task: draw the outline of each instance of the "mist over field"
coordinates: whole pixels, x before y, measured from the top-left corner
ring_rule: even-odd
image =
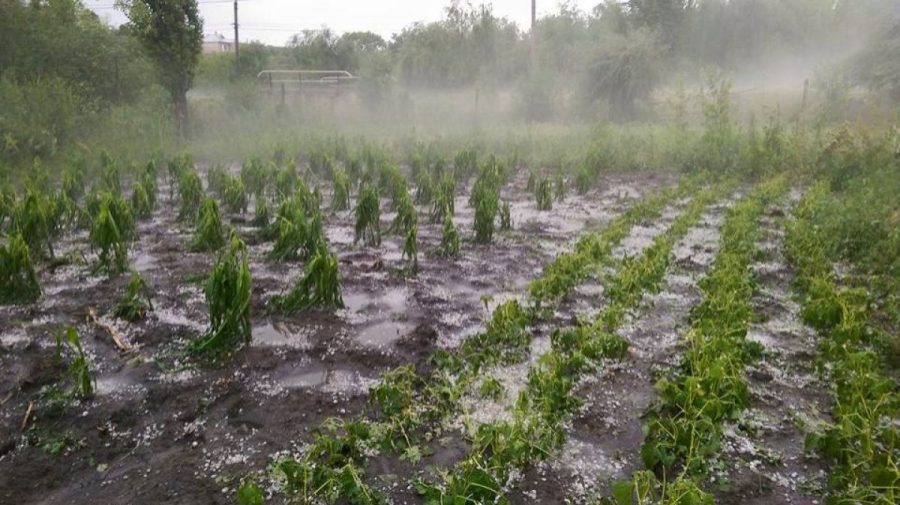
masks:
[[[900,6],[900,0],[624,0],[547,2],[198,0],[0,0],[0,504],[607,505],[900,504]]]

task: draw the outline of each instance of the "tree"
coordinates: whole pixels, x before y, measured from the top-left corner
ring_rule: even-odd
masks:
[[[141,42],[157,65],[162,83],[170,93],[173,102],[176,125],[179,136],[184,137],[188,132],[188,110],[186,93],[191,88],[198,64],[202,45],[202,22],[198,13],[197,0],[117,0],[117,4],[127,15],[131,23],[130,29],[135,37]]]
[[[872,42],[856,59],[855,69],[859,80],[860,80],[871,88],[887,92],[894,101],[900,101],[900,62],[897,57],[900,52],[900,21],[892,27],[892,28]]]
[[[607,100],[611,112],[622,119],[631,119],[635,112],[635,102],[647,98],[659,82],[662,71],[662,49],[654,33],[645,29],[631,30],[627,35],[609,34],[598,48],[588,65],[588,78],[587,91],[589,99],[594,100],[599,98]]]

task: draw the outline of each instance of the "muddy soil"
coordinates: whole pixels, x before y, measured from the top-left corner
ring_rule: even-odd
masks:
[[[92,258],[84,231],[68,234],[58,246],[61,253],[81,251],[87,261],[39,271],[45,295],[33,305],[0,309],[0,503],[232,503],[235,478],[265,467],[274,455],[297,451],[321,421],[329,416],[352,417],[366,411],[368,387],[385,369],[408,363],[425,367],[425,357],[436,347],[452,348],[482,325],[484,295],[500,299],[518,294],[559,251],[566,250],[582,231],[598,228],[643,194],[674,181],[665,175],[628,174],[607,176],[596,189],[583,196],[571,195],[547,212],[537,212],[521,178],[504,188],[502,197],[511,202],[514,231],[500,234],[492,245],[482,247],[464,239],[460,259],[446,260],[430,254],[440,242],[441,224],[427,224],[427,209],[420,209],[419,275],[404,276],[400,237],[387,236],[381,249],[354,246],[352,212],[328,214],[325,223],[330,246],[340,260],[345,308],[335,311],[310,311],[287,317],[266,315],[266,300],[290,288],[303,271],[302,263],[275,263],[265,257],[273,244],[260,241],[256,230],[246,225],[252,214],[227,216],[251,247],[253,341],[224,366],[198,366],[185,359],[184,346],[207,328],[203,281],[213,262],[214,255],[187,252],[192,230],[175,221],[175,206],[165,184],[161,184],[159,210],[139,227],[139,238],[129,252],[131,263],[152,286],[154,309],[143,322],[130,324],[107,315],[124,290],[128,276],[110,279],[90,274]],[[58,408],[42,399],[63,372],[54,360],[54,334],[66,325],[77,327],[97,381],[93,399]],[[471,238],[473,215],[464,192],[458,199],[455,221],[463,239]],[[91,309],[128,344],[128,352],[120,351],[107,329],[86,320]],[[436,463],[463,449],[450,447],[436,453]],[[393,215],[384,211],[381,225],[386,230]]]

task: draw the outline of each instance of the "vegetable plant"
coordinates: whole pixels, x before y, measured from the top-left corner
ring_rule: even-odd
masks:
[[[93,395],[95,388],[95,381],[77,331],[70,327],[63,331],[57,332],[55,357],[58,365],[63,367],[63,354],[67,348],[74,356],[72,361],[67,365],[63,379],[69,385],[63,393],[65,398],[86,399]]]
[[[348,210],[350,207],[350,180],[345,170],[341,169],[334,170],[333,179],[333,192],[331,206],[332,211],[339,211]]]
[[[10,236],[7,244],[0,248],[0,304],[24,304],[33,302],[41,296],[41,289],[30,258],[30,252],[26,242],[18,232]]]
[[[459,253],[459,235],[455,227],[451,216],[447,215],[444,220],[441,242],[437,252],[439,256],[448,257],[456,257]]]
[[[221,221],[218,205],[215,199],[208,197],[204,199],[199,212],[199,216],[195,228],[194,237],[189,249],[195,252],[206,252],[220,250],[225,244],[226,240],[223,233],[223,225]]]
[[[355,212],[356,216],[355,233],[355,242],[361,241],[368,246],[379,246],[381,242],[380,219],[379,194],[376,187],[365,182],[360,188],[359,195]]]
[[[323,248],[320,248],[309,262],[303,276],[290,292],[286,295],[273,298],[271,303],[274,308],[286,313],[300,311],[315,307],[320,308],[340,308],[344,306],[341,295],[339,270],[337,259]]]
[[[137,272],[133,270],[129,283],[123,296],[113,308],[113,314],[117,317],[132,322],[140,320],[144,318],[149,310],[153,310],[150,289],[143,277]]]
[[[127,243],[111,210],[111,201],[101,201],[99,213],[94,220],[90,234],[91,251],[98,251],[98,263],[94,271],[103,271],[112,276],[124,272],[127,268]]]
[[[227,249],[219,256],[207,281],[205,294],[209,310],[210,326],[207,332],[191,344],[189,349],[192,354],[217,359],[228,355],[251,341],[250,303],[252,282],[247,249],[245,245],[236,234],[232,233]]]

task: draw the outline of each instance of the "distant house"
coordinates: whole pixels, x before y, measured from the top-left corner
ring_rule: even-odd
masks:
[[[202,50],[203,54],[227,53],[233,51],[233,42],[221,34],[216,32],[216,33],[205,35],[202,44]]]

